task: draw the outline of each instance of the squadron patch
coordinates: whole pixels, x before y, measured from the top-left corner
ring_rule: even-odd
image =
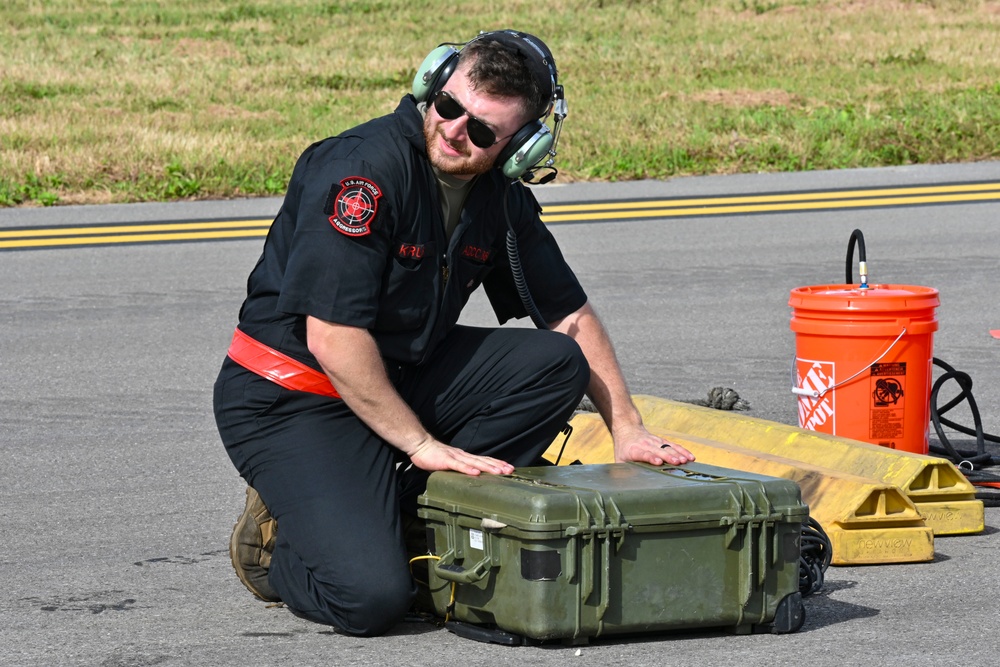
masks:
[[[380,189],[374,182],[362,177],[350,177],[344,179],[340,182],[341,188],[333,201],[331,215],[328,220],[337,230],[349,236],[356,237],[367,235],[371,232],[371,223],[376,214],[378,206],[378,199],[383,195]]]

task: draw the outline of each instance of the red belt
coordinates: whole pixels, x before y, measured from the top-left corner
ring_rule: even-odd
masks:
[[[341,397],[326,375],[252,338],[240,330],[236,328],[228,353],[229,358],[245,368],[287,389],[312,393],[335,398]]]

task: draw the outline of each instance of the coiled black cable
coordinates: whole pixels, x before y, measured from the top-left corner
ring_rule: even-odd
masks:
[[[832,545],[820,523],[810,516],[802,525],[801,542],[799,564],[799,593],[804,597],[814,594],[822,589],[825,577],[825,573],[832,561]]]
[[[1000,483],[1000,475],[983,469],[987,467],[1000,465],[1000,458],[986,451],[986,442],[1000,443],[1000,436],[984,432],[981,416],[972,392],[973,380],[967,373],[955,369],[938,358],[934,358],[932,363],[945,371],[933,384],[930,396],[930,417],[940,444],[929,446],[929,451],[933,454],[950,460],[957,465],[969,481],[974,484],[983,482]],[[945,426],[965,435],[975,436],[977,449],[973,451],[955,449],[944,430]],[[967,402],[973,421],[974,427],[970,428],[945,418],[942,416],[963,402]],[[943,406],[938,405],[940,392],[943,386],[952,379],[957,383],[961,391]],[[991,506],[1000,506],[1000,494],[981,489],[977,490],[977,496]]]

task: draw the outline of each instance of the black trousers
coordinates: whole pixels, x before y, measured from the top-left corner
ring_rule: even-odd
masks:
[[[381,440],[339,400],[285,389],[246,370],[226,358],[215,386],[215,414],[222,441],[239,474],[260,494],[279,527],[268,580],[291,611],[356,635],[379,635],[400,621],[409,609],[416,590],[409,572],[399,512],[416,513],[416,497],[424,490],[427,474],[414,468],[398,450]],[[589,383],[589,366],[574,340],[555,332],[524,329],[486,329],[456,326],[428,364],[389,370],[394,384],[431,434],[444,442],[476,454],[492,456],[522,467],[535,463],[573,413]]]

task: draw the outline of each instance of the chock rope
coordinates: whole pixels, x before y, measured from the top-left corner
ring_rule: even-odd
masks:
[[[738,393],[732,389],[719,386],[713,388],[708,392],[707,399],[698,399],[683,401],[687,403],[720,410],[730,410],[743,411],[750,410],[750,403],[740,397]]]

